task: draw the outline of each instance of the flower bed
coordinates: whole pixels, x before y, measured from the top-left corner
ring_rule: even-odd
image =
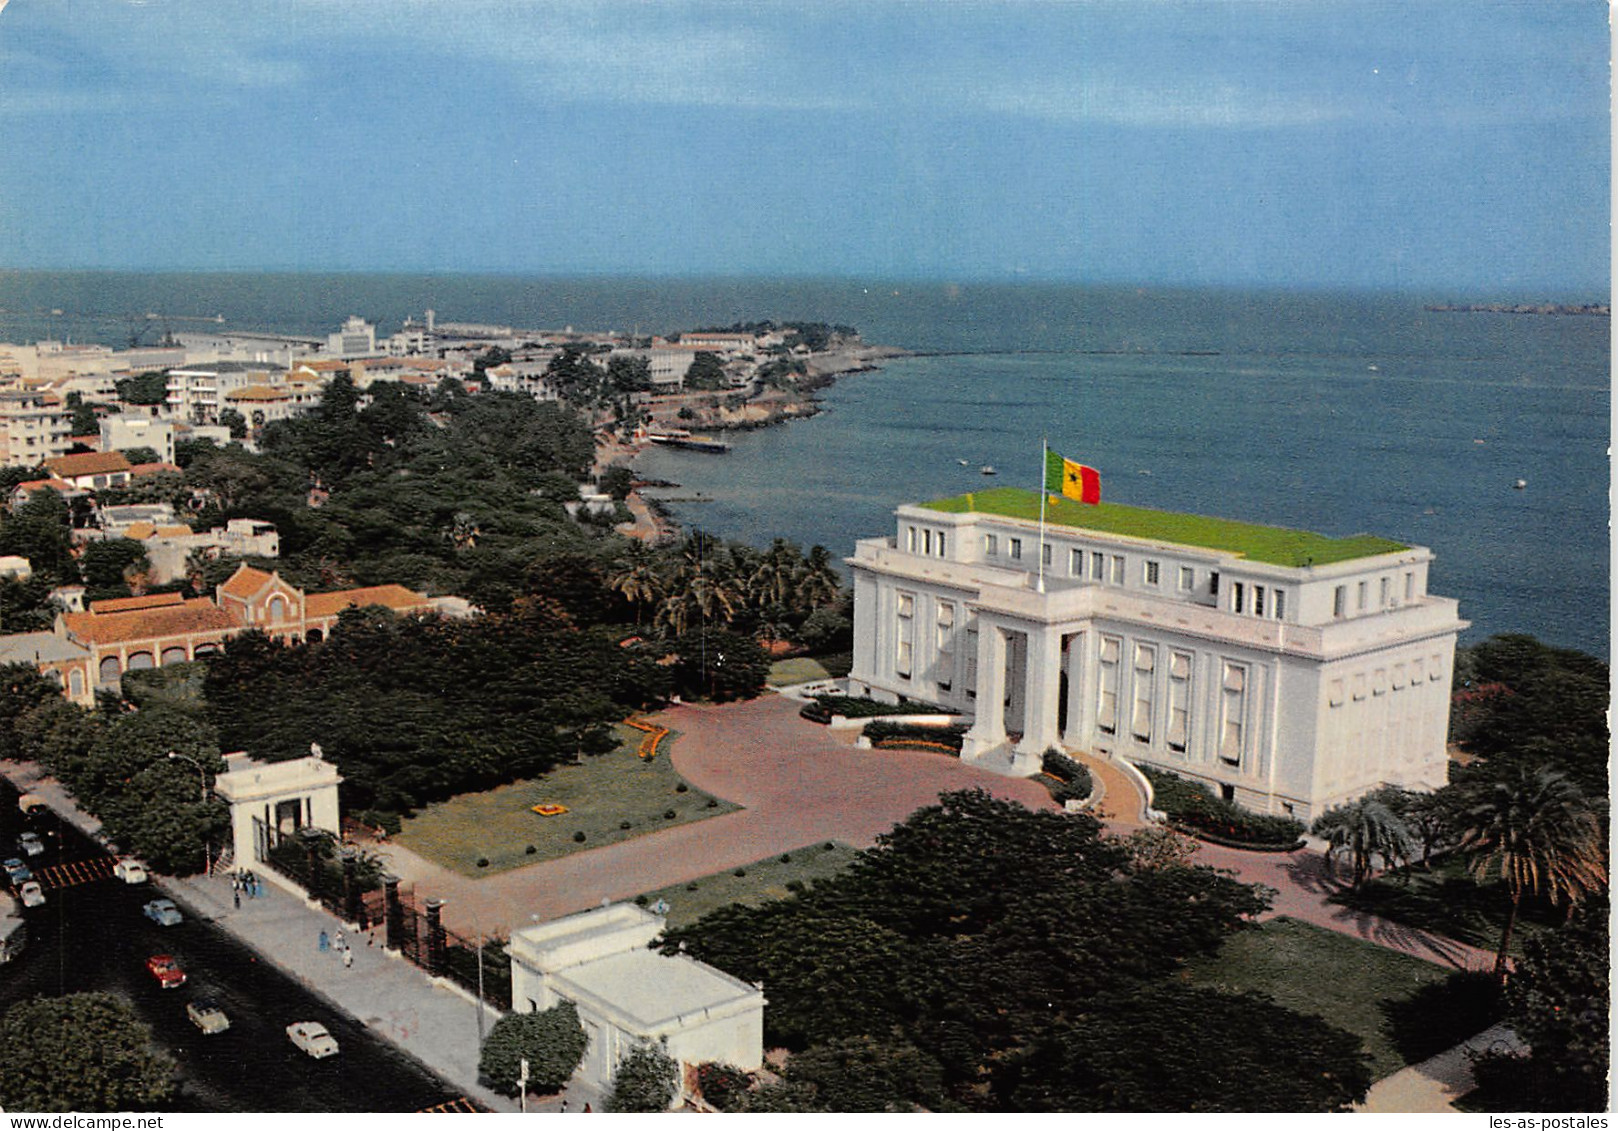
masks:
[[[544,803],[531,806],[531,811],[541,816],[555,816],[564,814],[570,811],[567,806],[559,803]]]
[[[1203,785],[1187,781],[1169,772],[1141,766],[1140,771],[1152,783],[1155,807],[1165,813],[1173,827],[1192,836],[1225,846],[1262,851],[1292,851],[1302,845],[1303,825],[1292,818],[1251,813],[1231,803],[1215,797]]]
[[[923,726],[880,720],[867,723],[863,732],[874,748],[911,748],[935,750],[959,756],[966,728],[963,724],[944,726]]]
[[[655,757],[661,740],[670,733],[667,728],[662,728],[638,719],[631,717],[624,720],[624,725],[645,733],[637,747],[637,756],[644,760],[649,760]]]

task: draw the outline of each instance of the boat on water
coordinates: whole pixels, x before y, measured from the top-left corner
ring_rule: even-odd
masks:
[[[1514,481],[1514,488],[1520,490],[1525,489],[1527,485],[1527,480],[1519,478]]]
[[[679,449],[713,453],[727,453],[731,446],[726,442],[710,438],[695,436],[683,430],[672,430],[667,432],[649,433],[646,439],[652,443]]]
[[[963,458],[957,459],[958,465],[965,466],[969,466],[969,461]]]
[[[980,468],[980,473],[986,476],[992,476],[997,474],[996,470],[993,466],[985,465]]]

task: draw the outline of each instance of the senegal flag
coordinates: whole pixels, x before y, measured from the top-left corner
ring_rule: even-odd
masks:
[[[1087,504],[1098,505],[1101,501],[1101,488],[1099,471],[1064,458],[1054,451],[1047,450],[1044,488],[1047,493],[1058,494]]]

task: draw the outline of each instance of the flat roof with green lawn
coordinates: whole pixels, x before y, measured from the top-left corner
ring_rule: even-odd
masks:
[[[1064,497],[1048,496],[1045,517],[1047,524],[1207,549],[1238,555],[1252,561],[1295,568],[1327,564],[1408,550],[1405,544],[1366,533],[1338,538],[1311,532],[1111,503],[1088,505]],[[978,513],[1038,522],[1041,493],[1009,486],[923,503],[923,507],[945,513]]]
[[[644,733],[621,725],[615,728],[620,744],[610,752],[553,770],[547,775],[434,804],[405,820],[395,842],[461,875],[477,878],[599,847],[736,810],[740,807],[684,783],[669,761],[669,744],[678,736],[672,731],[654,758],[645,761],[636,754]],[[546,817],[532,810],[539,805],[565,806],[566,811]]]

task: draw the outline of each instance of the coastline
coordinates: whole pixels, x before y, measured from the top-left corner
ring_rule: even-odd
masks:
[[[852,374],[879,371],[879,361],[910,355],[910,351],[892,346],[860,345],[842,347],[806,358],[807,372],[791,390],[771,389],[737,402],[736,393],[703,392],[659,399],[650,414],[653,426],[712,432],[751,431],[811,417],[821,412],[820,393],[839,379]],[[642,487],[677,485],[649,483],[636,479],[625,501],[635,518],[616,527],[618,533],[659,546],[679,537],[680,527],[660,500],[643,495]],[[634,470],[634,461],[649,444],[645,440],[629,442],[609,441],[598,449],[595,469],[598,474],[617,462]],[[678,413],[688,409],[692,415],[682,418]]]

